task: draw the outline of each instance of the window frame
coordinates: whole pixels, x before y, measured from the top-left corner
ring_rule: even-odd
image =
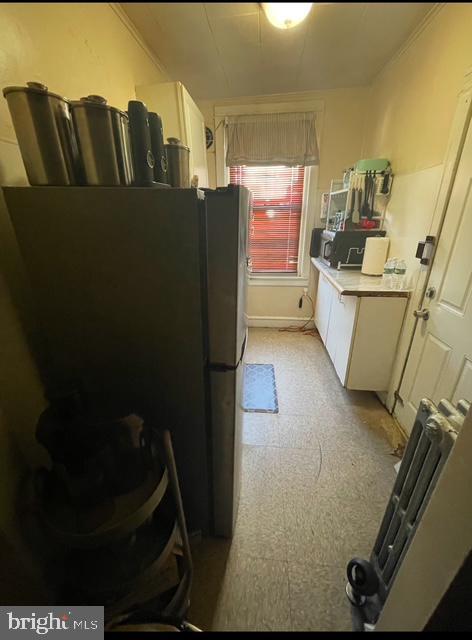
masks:
[[[300,169],[303,175],[289,182],[293,185],[295,183],[301,185],[302,197],[299,210],[300,214],[300,223],[297,240],[297,257],[296,270],[266,271],[255,271],[251,272],[250,276],[267,278],[272,276],[277,278],[294,277],[300,277],[300,267],[299,263],[300,257],[300,243],[303,231],[303,224],[302,220],[303,216],[303,202],[305,190],[305,174],[308,168],[306,167],[298,167],[298,171]],[[261,165],[257,168],[263,171],[273,169],[280,169],[281,167],[266,165]],[[291,167],[284,167],[287,171],[291,171]],[[228,173],[230,176],[231,167],[228,167]],[[251,232],[249,228],[247,232]]]
[[[314,225],[319,212],[319,206],[321,195],[318,186],[319,166],[305,167],[298,261],[298,269],[296,274],[284,273],[275,274],[251,273],[249,279],[249,286],[308,286],[310,273],[309,242],[309,231]],[[270,102],[258,101],[251,104],[240,104],[215,107],[215,145],[217,186],[226,186],[229,182],[229,168],[225,166],[226,146],[226,140],[224,124],[226,116],[259,113],[314,111],[318,114],[316,119],[318,143],[321,150],[322,125],[324,108],[324,100],[314,99],[302,99],[289,102]]]

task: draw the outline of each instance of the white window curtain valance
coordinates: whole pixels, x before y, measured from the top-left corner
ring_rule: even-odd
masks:
[[[227,145],[226,166],[248,166],[275,165],[294,166],[300,165],[307,166],[319,165],[319,153],[317,143],[315,121],[317,115],[313,112],[303,112],[299,113],[276,113],[230,116],[226,118]]]

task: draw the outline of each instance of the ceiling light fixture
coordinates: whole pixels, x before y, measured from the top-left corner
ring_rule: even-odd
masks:
[[[312,7],[313,3],[298,3],[294,2],[282,3],[277,2],[273,3],[260,3],[268,19],[271,23],[274,26],[281,29],[288,29],[294,27],[303,21],[308,15]]]

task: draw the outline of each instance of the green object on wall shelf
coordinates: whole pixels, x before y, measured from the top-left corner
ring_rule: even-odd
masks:
[[[372,159],[365,159],[359,160],[356,164],[355,169],[357,173],[364,173],[367,171],[374,171],[380,173],[388,170],[390,166],[389,160],[382,158],[376,158]]]

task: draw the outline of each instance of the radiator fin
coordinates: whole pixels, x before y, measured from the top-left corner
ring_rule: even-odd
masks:
[[[439,409],[430,400],[423,400],[418,411],[413,428],[374,546],[371,557],[371,561],[379,577],[380,585],[379,597],[384,601],[391,587],[397,572],[413,536],[451,448],[457,434],[451,423]],[[450,413],[451,407],[449,403],[448,408]]]

